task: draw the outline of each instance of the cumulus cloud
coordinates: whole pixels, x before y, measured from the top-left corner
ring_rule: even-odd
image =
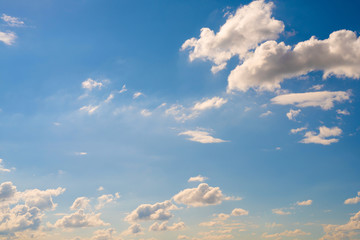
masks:
[[[103,83],[101,82],[96,81],[90,78],[88,78],[88,79],[82,82],[82,88],[88,89],[90,91],[93,89],[97,88],[99,89],[103,87]]]
[[[271,211],[275,214],[280,215],[290,215],[291,213],[292,212],[284,211],[281,209],[274,209]]]
[[[356,204],[360,202],[360,192],[358,192],[358,196],[357,196],[353,198],[346,199],[344,202],[344,204]]]
[[[342,91],[333,92],[325,91],[319,92],[295,93],[280,95],[271,99],[273,104],[286,105],[294,105],[298,107],[320,107],[324,110],[328,110],[334,107],[334,102],[343,102],[350,99],[350,93]]]
[[[198,176],[192,177],[189,178],[188,182],[203,182],[209,178],[199,175]]]
[[[133,224],[126,230],[121,234],[125,235],[140,234],[144,233],[142,232],[143,230],[140,224],[135,223]]]
[[[217,205],[222,203],[222,200],[224,200],[224,196],[221,191],[219,187],[212,187],[205,183],[200,183],[197,188],[190,188],[183,190],[174,196],[173,198],[175,202],[194,207],[198,207],[210,205]]]
[[[132,222],[144,220],[155,220],[164,221],[169,219],[173,216],[170,211],[173,210],[177,209],[177,208],[171,201],[167,200],[167,201],[156,203],[152,205],[150,204],[143,204],[139,206],[129,214],[125,217],[125,221]]]
[[[330,138],[332,137],[336,137],[341,135],[342,134],[342,130],[338,127],[328,128],[325,126],[323,126],[319,127],[319,132],[317,135],[314,131],[309,131],[305,133],[305,138],[299,142],[307,144],[312,143],[326,145],[330,145],[330,144],[338,142],[340,140],[337,138]]]
[[[188,140],[203,143],[217,143],[226,142],[228,141],[217,138],[212,137],[209,132],[197,130],[193,131],[191,130],[187,130],[189,131],[185,131],[178,134],[180,135],[184,135],[189,136]]]
[[[72,210],[77,210],[84,209],[82,210],[89,208],[90,206],[90,199],[89,199],[86,197],[79,197],[76,199],[75,200],[70,208]]]
[[[67,215],[60,219],[56,221],[54,225],[55,227],[66,228],[74,228],[91,227],[95,227],[108,225],[107,223],[103,222],[100,218],[100,213],[94,214],[96,213],[85,213],[84,210],[80,209],[74,213]]]
[[[184,122],[187,120],[195,118],[199,115],[199,112],[190,110],[184,107],[183,105],[179,104],[174,104],[169,107],[169,108],[165,110],[165,115],[167,116],[171,116],[177,121]]]
[[[324,84],[318,84],[313,86],[309,89],[314,90],[321,90],[324,86]]]
[[[299,132],[303,131],[307,129],[307,127],[299,127],[301,128],[292,129],[291,128],[290,133],[295,134]]]
[[[24,25],[24,22],[18,18],[17,17],[13,17],[5,14],[2,14],[1,19],[5,22],[6,22],[7,25],[13,27],[19,27]]]
[[[15,33],[13,32],[1,32],[0,30],[0,42],[2,42],[6,44],[7,45],[12,45],[15,41],[15,40],[17,37]]]
[[[299,229],[296,229],[292,231],[287,230],[283,232],[279,233],[271,234],[264,233],[262,236],[262,237],[267,238],[271,238],[282,239],[282,237],[295,237],[302,236],[311,235],[311,233],[308,233],[303,231]]]
[[[209,60],[215,64],[212,69],[213,74],[219,71],[226,67],[226,62],[232,57],[237,55],[240,58],[244,58],[250,49],[254,48],[261,42],[271,39],[276,39],[279,33],[283,32],[284,27],[283,23],[271,17],[273,5],[271,2],[266,3],[262,0],[255,1],[238,9],[233,15],[229,14],[225,23],[216,34],[210,28],[201,28],[200,39],[192,38],[187,40],[182,46],[181,50],[190,49],[189,56],[189,60],[192,61],[196,59]]]
[[[167,221],[160,223],[156,222],[149,227],[149,231],[170,231],[183,230],[185,228],[185,224],[184,222],[174,223],[173,225],[169,226]]]
[[[232,216],[239,216],[248,215],[249,213],[248,211],[240,208],[235,208],[231,213]]]
[[[107,228],[109,229],[100,229],[94,232],[92,237],[91,240],[110,240],[114,239],[113,237],[116,232],[115,229],[111,228]]]
[[[115,196],[111,194],[105,194],[99,197],[98,198],[98,203],[96,207],[94,208],[99,209],[100,209],[104,207],[107,203],[108,204],[112,202],[114,202],[121,196],[118,194],[119,193],[115,194]]]
[[[300,114],[301,110],[301,109],[296,110],[290,109],[290,111],[285,115],[287,116],[289,120],[295,120],[296,116],[298,116]]]
[[[60,187],[56,189],[51,189],[43,190],[35,189],[27,190],[21,193],[20,194],[20,198],[24,200],[26,205],[30,207],[36,207],[41,210],[53,210],[56,208],[57,204],[54,203],[52,197],[54,196],[58,196],[63,193],[64,193],[65,189]]]
[[[13,198],[17,192],[16,187],[17,186],[14,186],[12,182],[5,182],[0,185],[0,203],[7,202]]]
[[[214,97],[210,99],[205,99],[201,101],[195,103],[193,110],[197,111],[201,111],[213,108],[219,108],[226,103],[227,103],[227,99],[225,99],[218,97]]]
[[[327,240],[352,239],[351,237],[358,234],[358,233],[360,229],[360,211],[350,218],[349,222],[343,225],[324,225],[323,227],[325,234],[320,240]]]
[[[296,205],[301,206],[308,206],[312,204],[312,200],[308,200],[304,201],[301,201],[296,203]]]
[[[247,91],[250,87],[259,90],[264,90],[273,91],[280,87],[280,84],[283,80],[304,75],[312,71],[319,70],[323,71],[323,78],[325,79],[331,75],[339,77],[345,77],[357,79],[360,77],[360,38],[357,38],[356,33],[348,30],[340,30],[330,34],[329,38],[324,40],[319,40],[314,37],[306,41],[297,43],[294,48],[287,46],[282,42],[268,41],[260,45],[253,53],[248,55],[242,64],[237,66],[230,74],[228,78],[228,92],[237,91]]]

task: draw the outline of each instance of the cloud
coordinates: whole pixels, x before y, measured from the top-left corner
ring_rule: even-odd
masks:
[[[94,232],[92,237],[91,240],[110,240],[114,239],[112,235],[116,233],[115,229],[111,228],[107,228],[109,229],[100,229]]]
[[[332,75],[357,79],[360,77],[360,45],[360,41],[355,32],[344,30],[340,30],[330,34],[329,38],[324,40],[319,40],[313,37],[306,41],[297,43],[294,48],[287,46],[282,42],[278,43],[274,41],[267,41],[255,49],[254,53],[248,55],[241,65],[238,65],[230,74],[228,78],[228,92],[237,91],[246,91],[250,88],[262,91],[264,90],[273,91],[280,87],[280,83],[285,79],[301,76],[313,71],[319,70],[323,71],[323,78],[325,79]]]
[[[122,233],[124,235],[140,234],[144,233],[142,231],[141,225],[136,223],[135,223],[131,225],[127,230]]]
[[[56,208],[57,204],[54,203],[52,197],[54,196],[58,196],[65,192],[65,188],[60,187],[56,189],[48,189],[43,191],[38,189],[34,189],[23,191],[25,192],[20,193],[20,198],[24,200],[25,204],[30,207],[36,207],[41,210],[53,210]]]
[[[79,111],[84,111],[88,113],[90,115],[91,115],[101,106],[97,105],[97,106],[90,105],[86,106],[84,106],[79,109]]]
[[[225,23],[216,34],[208,28],[201,28],[200,39],[192,38],[187,40],[182,46],[181,50],[189,49],[189,60],[194,61],[195,59],[208,60],[212,61],[215,64],[212,68],[212,72],[215,73],[225,68],[226,66],[226,62],[232,57],[236,55],[240,58],[244,58],[250,49],[255,48],[258,43],[271,39],[276,39],[279,33],[283,32],[284,27],[283,23],[271,17],[273,5],[272,2],[266,3],[261,0],[259,1],[255,1],[238,9],[234,15],[229,14]]]
[[[301,206],[308,206],[312,204],[312,200],[307,200],[305,201],[297,202],[296,205]]]
[[[0,42],[2,42],[6,44],[7,45],[12,45],[15,41],[15,40],[17,37],[15,33],[13,32],[1,32],[0,30]]]
[[[319,85],[315,85],[310,88],[312,90],[321,90],[324,86],[324,84],[317,84]]]
[[[288,212],[281,210],[283,209],[274,209],[271,211],[275,214],[280,215],[290,215],[291,213],[292,212]]]
[[[283,237],[295,237],[302,236],[311,235],[311,233],[308,233],[303,231],[299,229],[298,229],[291,231],[287,230],[283,232],[279,233],[271,234],[264,233],[262,236],[262,237],[267,238],[274,238],[281,239]]]
[[[209,178],[199,175],[195,177],[190,177],[188,181],[189,182],[203,182]]]
[[[101,195],[103,196],[98,197],[98,205],[94,208],[99,209],[100,209],[104,207],[105,205],[115,201],[120,197],[118,193],[116,194],[115,195],[115,196],[111,194]]]
[[[299,115],[301,111],[301,109],[296,110],[290,109],[290,111],[285,115],[287,116],[289,120],[295,120],[295,117]]]
[[[102,82],[98,82],[90,78],[88,78],[88,79],[82,82],[82,88],[88,89],[90,91],[93,89],[97,88],[99,89],[103,87],[103,83]]]
[[[193,110],[198,111],[202,111],[207,110],[213,108],[219,108],[226,103],[229,100],[218,97],[214,97],[210,99],[205,99],[201,101],[195,103]]]
[[[360,202],[360,192],[358,192],[358,196],[357,196],[353,198],[346,199],[344,202],[344,204],[356,204]]]
[[[248,211],[240,208],[235,208],[231,213],[232,216],[239,216],[248,215],[249,213]]]
[[[316,135],[316,133],[312,131],[309,131],[305,133],[305,138],[299,142],[307,144],[312,143],[326,145],[330,145],[331,143],[335,143],[339,141],[339,139],[335,138],[329,138],[339,136],[342,134],[342,130],[339,128],[338,127],[328,128],[326,126],[322,126],[320,127],[319,128],[319,134]]]
[[[146,109],[142,109],[140,112],[141,115],[145,117],[148,117],[152,115],[152,111],[151,113],[150,111]]]
[[[260,114],[260,117],[265,117],[271,115],[272,113],[269,109],[267,112]]]
[[[211,205],[217,205],[222,203],[222,200],[224,200],[224,196],[221,191],[219,187],[212,187],[205,183],[200,183],[197,188],[190,188],[183,190],[174,196],[173,198],[175,202],[194,207],[199,207]]]
[[[221,221],[227,220],[230,216],[229,214],[221,213],[216,215],[215,213],[216,219],[216,220],[220,220]]]
[[[351,237],[358,234],[358,233],[360,229],[360,211],[350,218],[349,222],[343,225],[323,225],[323,227],[325,234],[320,240],[327,240],[352,239]]]
[[[350,115],[350,114],[346,109],[342,110],[338,109],[336,112],[339,114],[344,115]]]
[[[0,158],[0,172],[11,172],[11,170],[10,169],[6,169],[3,165],[3,159]]]
[[[184,222],[174,223],[173,225],[169,226],[167,221],[160,223],[156,222],[149,227],[149,231],[170,231],[183,230],[185,228],[185,224]]]
[[[89,199],[86,197],[79,197],[76,199],[75,200],[70,208],[72,210],[78,210],[82,209],[83,210],[89,208],[90,206],[89,201],[90,203],[90,199]]]
[[[103,102],[107,103],[111,102],[114,97],[114,94],[110,93],[112,94],[109,94],[109,95],[105,101]]]
[[[139,97],[145,95],[143,93],[139,92],[135,92],[133,95],[133,99],[135,99]]]
[[[16,187],[17,186],[14,186],[12,182],[3,182],[0,186],[0,203],[9,201],[10,200],[14,197],[17,192]]]
[[[75,152],[75,155],[82,156],[89,154],[86,152]]]
[[[94,214],[96,213],[85,213],[84,210],[80,209],[74,213],[67,215],[60,219],[56,221],[57,222],[53,225],[56,227],[65,228],[74,228],[91,227],[95,227],[108,225],[109,224],[103,222],[100,218],[100,213]]]
[[[177,121],[184,122],[187,120],[195,118],[199,115],[199,112],[190,110],[184,107],[183,105],[179,104],[174,104],[169,107],[169,108],[165,110],[165,115],[175,117],[173,118]]]
[[[292,129],[289,131],[293,134],[295,134],[299,132],[303,131],[307,129],[307,127],[302,127],[300,128]]]
[[[122,89],[118,92],[121,93],[126,92],[127,91],[125,83],[122,87]]]
[[[350,92],[339,91],[335,92],[323,91],[322,92],[318,92],[296,93],[280,95],[271,99],[273,104],[286,105],[294,105],[298,107],[320,107],[324,110],[329,110],[334,106],[334,102],[342,102],[350,99]]]
[[[125,221],[131,222],[149,220],[155,220],[164,221],[169,219],[173,216],[170,211],[173,210],[177,209],[177,208],[171,201],[167,200],[167,201],[156,203],[152,205],[150,204],[143,204],[139,206],[129,214],[125,217]]]
[[[104,189],[104,187],[102,186],[98,186],[100,187],[96,190],[99,191],[103,191]]]
[[[8,15],[4,14],[2,14],[1,19],[5,22],[6,22],[7,25],[13,27],[19,27],[24,25],[24,22],[20,20],[20,19],[16,17],[12,17]]]
[[[186,139],[196,142],[205,143],[217,143],[226,142],[228,141],[217,138],[212,137],[209,132],[196,130],[195,131],[187,130],[189,131],[185,131],[178,134],[181,135],[185,135],[191,137]]]

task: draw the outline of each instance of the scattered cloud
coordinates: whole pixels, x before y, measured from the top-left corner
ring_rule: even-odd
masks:
[[[100,187],[96,190],[99,191],[103,191],[104,189],[104,187],[102,186],[98,186]]]
[[[344,115],[350,115],[350,114],[346,109],[342,110],[338,109],[336,112],[339,114]]]
[[[262,236],[262,237],[267,238],[271,238],[282,239],[282,237],[295,237],[302,236],[311,235],[311,233],[308,233],[303,231],[299,229],[298,229],[291,231],[287,230],[283,232],[279,233],[271,234],[264,233]]]
[[[60,219],[56,221],[54,225],[55,227],[66,228],[75,228],[92,227],[96,227],[109,225],[101,220],[100,217],[101,214],[99,213],[96,214],[91,212],[89,213],[85,213],[84,210],[80,209],[74,213],[67,215]]]
[[[118,193],[116,194],[115,195],[115,196],[111,194],[105,194],[99,197],[98,198],[98,203],[96,207],[94,207],[98,210],[102,208],[106,205],[110,203],[114,202],[120,197]]]
[[[272,113],[269,109],[267,112],[260,114],[260,117],[265,117],[271,115]]]
[[[239,216],[248,215],[249,213],[248,211],[240,208],[235,208],[231,213],[232,216]]]
[[[339,128],[338,127],[328,128],[326,126],[323,126],[319,127],[319,134],[316,135],[316,133],[312,131],[309,131],[305,133],[305,138],[299,142],[307,144],[310,143],[312,143],[326,145],[330,145],[330,144],[338,142],[340,140],[337,138],[329,138],[332,137],[336,137],[341,135],[342,134],[342,130]]]
[[[295,134],[299,132],[303,131],[307,129],[307,127],[299,127],[301,128],[292,129],[291,128],[290,133]]]
[[[136,223],[133,223],[129,228],[122,233],[124,235],[142,234],[143,234],[143,230],[140,224]]]
[[[56,189],[51,189],[43,190],[35,189],[27,190],[21,193],[19,193],[20,198],[24,200],[25,204],[30,207],[35,207],[41,210],[53,210],[56,208],[57,204],[54,203],[52,197],[54,196],[58,196],[65,192],[66,189],[60,187]]]
[[[185,224],[184,222],[174,223],[173,225],[169,226],[167,221],[165,221],[161,223],[156,222],[149,227],[149,231],[170,231],[183,230],[185,228]]]
[[[290,111],[285,115],[287,116],[289,120],[295,120],[296,116],[298,116],[300,114],[301,110],[301,109],[296,110],[290,109]]]
[[[10,16],[5,14],[2,14],[1,19],[5,22],[6,22],[7,25],[13,27],[19,27],[24,26],[25,23],[21,20],[19,18]]]
[[[281,209],[274,209],[271,211],[275,214],[280,215],[289,215],[292,213],[290,212],[284,211]]]
[[[315,85],[310,88],[310,90],[321,90],[324,86],[324,84],[317,84],[319,85]]]
[[[344,204],[356,204],[360,202],[360,192],[358,192],[358,196],[357,196],[353,198],[346,199],[344,202]]]
[[[180,135],[184,135],[189,136],[188,140],[201,143],[217,143],[226,142],[228,141],[217,138],[212,137],[209,132],[197,130],[193,131],[191,130],[187,130],[189,131],[185,131],[178,134]]]
[[[139,206],[133,211],[125,217],[125,221],[131,222],[147,220],[155,220],[164,221],[169,219],[173,216],[170,211],[173,210],[177,209],[177,208],[171,201],[167,200],[167,201],[156,203],[152,205],[150,204],[143,204]]]
[[[122,87],[122,88],[119,92],[119,93],[123,93],[127,91],[125,83]]]
[[[86,106],[84,106],[79,109],[79,111],[84,111],[88,113],[89,115],[93,115],[91,114],[95,113],[96,110],[99,109],[100,106],[98,105],[96,106],[90,105]]]
[[[360,211],[350,218],[349,222],[343,225],[323,225],[323,227],[325,234],[320,240],[331,240],[348,239],[352,239],[352,235],[353,236],[357,235],[360,229]]]
[[[350,93],[342,91],[333,92],[325,91],[319,92],[295,93],[281,95],[273,98],[271,100],[273,104],[286,105],[294,105],[298,107],[320,107],[324,110],[328,110],[334,107],[334,102],[342,102],[350,99]]]
[[[0,158],[0,172],[11,172],[11,169],[6,169],[3,165],[3,159]]]
[[[139,97],[145,95],[143,93],[139,92],[135,92],[133,95],[133,99],[137,99]]]
[[[82,82],[82,88],[87,89],[90,91],[93,89],[97,88],[99,89],[103,87],[103,83],[101,82],[96,81],[90,78],[88,78],[88,79]]]
[[[189,178],[188,182],[203,182],[209,178],[199,175],[198,176],[192,177]]]
[[[79,197],[76,199],[75,200],[70,208],[70,210],[79,210],[83,209],[82,210],[86,209],[90,207],[90,199],[89,199],[86,197]]]
[[[89,154],[86,152],[75,152],[75,155],[82,156]]]
[[[17,37],[15,33],[13,32],[1,32],[0,30],[0,42],[2,42],[6,44],[7,45],[12,45],[15,41],[15,40]]]
[[[311,205],[313,201],[311,200],[307,200],[305,201],[301,201],[296,203],[296,205],[301,206],[307,206]]]
[[[109,229],[100,229],[94,232],[92,237],[91,240],[111,240],[115,239],[114,236],[116,233],[115,229],[111,228],[107,228]]]
[[[146,109],[142,109],[140,112],[141,115],[145,117],[148,117],[152,115],[152,111],[151,113],[150,111]]]
[[[114,94],[110,93],[112,94],[109,94],[109,95],[105,101],[103,102],[107,103],[111,102],[114,97]]]
[[[219,108],[226,103],[229,100],[218,97],[214,97],[210,99],[203,99],[202,101],[196,102],[193,108],[193,110],[197,111],[201,111],[206,110],[213,108]]]

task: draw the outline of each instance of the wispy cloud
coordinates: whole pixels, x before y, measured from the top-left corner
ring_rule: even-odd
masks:
[[[184,135],[189,136],[188,140],[201,143],[219,143],[226,142],[228,141],[217,138],[212,137],[209,132],[197,130],[191,131],[193,130],[187,130],[189,131],[185,131],[178,134],[180,135]]]

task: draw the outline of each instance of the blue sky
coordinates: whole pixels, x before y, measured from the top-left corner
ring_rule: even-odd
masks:
[[[0,225],[0,239],[145,240],[189,239],[194,240],[256,239],[300,239],[339,240],[360,239],[360,184],[359,169],[360,117],[359,108],[360,46],[358,12],[360,5],[352,1],[225,1],[207,0],[185,1],[41,1],[0,1]]]

